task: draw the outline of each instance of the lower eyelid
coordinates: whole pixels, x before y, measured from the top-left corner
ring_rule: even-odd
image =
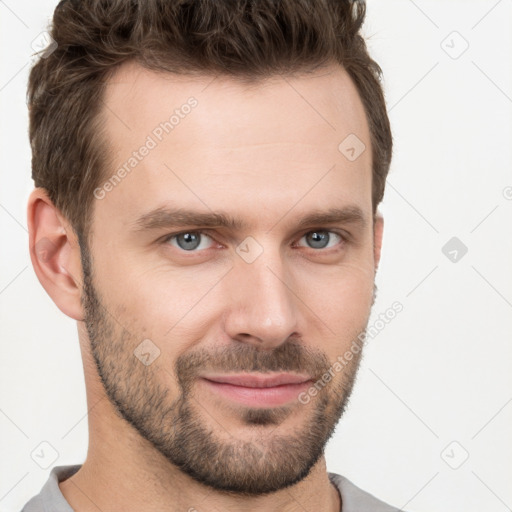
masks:
[[[307,235],[316,232],[322,232],[334,234],[340,238],[340,241],[333,247],[317,249],[313,248],[309,248],[313,251],[318,253],[325,252],[336,249],[337,246],[342,246],[349,242],[348,236],[339,232],[326,229],[312,229],[300,235],[297,240],[299,241]],[[205,231],[196,231],[191,230],[167,235],[162,241],[163,243],[167,243],[181,235],[188,233],[193,233],[208,237],[214,243],[223,245],[215,239],[212,235]],[[208,249],[190,251],[186,251],[179,248],[175,248],[185,253],[191,253],[189,254],[199,253],[207,250]],[[307,246],[298,246],[301,247],[308,248]]]
[[[340,240],[338,243],[331,247],[318,249],[310,248],[312,250],[318,252],[322,252],[322,251],[326,252],[344,244],[348,242],[347,236],[339,232],[325,229],[313,229],[301,235],[298,240],[300,240],[307,235],[316,232],[323,232],[336,235]]]
[[[189,230],[190,231],[185,231],[178,233],[166,235],[162,240],[162,243],[166,244],[173,240],[177,239],[178,236],[185,234],[192,233],[200,235],[204,237],[208,237],[213,242],[218,243],[214,237],[206,232]],[[184,252],[202,252],[200,251],[187,251],[181,250]]]

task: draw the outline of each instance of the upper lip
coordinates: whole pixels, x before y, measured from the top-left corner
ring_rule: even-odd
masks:
[[[270,374],[241,373],[239,374],[227,374],[221,375],[211,374],[202,376],[204,379],[218,383],[224,383],[238,386],[256,388],[265,388],[289,384],[300,384],[312,380],[311,376],[306,375],[286,373]]]

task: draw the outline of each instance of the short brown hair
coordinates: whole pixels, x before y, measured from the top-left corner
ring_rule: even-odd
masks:
[[[347,71],[354,83],[364,106],[371,136],[372,156],[372,201],[374,214],[383,196],[392,153],[392,137],[381,83],[382,69],[369,56],[364,39],[359,33],[366,14],[365,1],[351,0],[62,0],[55,9],[50,34],[55,43],[53,52],[43,55],[31,69],[28,86],[30,125],[29,133],[32,152],[32,177],[36,186],[46,189],[51,200],[71,224],[80,239],[88,240],[95,189],[108,175],[108,143],[102,135],[101,115],[104,89],[109,77],[123,63],[134,61],[148,69],[189,75],[222,74],[244,81],[255,81],[275,75],[306,73],[327,64],[338,63]]]

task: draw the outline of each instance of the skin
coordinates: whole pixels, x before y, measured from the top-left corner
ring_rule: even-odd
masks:
[[[332,65],[307,76],[279,77],[249,86],[225,77],[181,77],[151,72],[133,64],[124,64],[110,80],[104,100],[105,134],[112,148],[112,175],[145,141],[150,133],[193,95],[199,104],[117,185],[100,200],[95,200],[89,250],[94,273],[91,282],[102,304],[94,316],[86,300],[80,246],[71,226],[42,189],[34,189],[27,204],[32,263],[40,282],[60,310],[77,321],[87,392],[89,440],[88,457],[79,471],[59,486],[74,510],[173,511],[183,510],[212,511],[340,511],[340,496],[329,482],[323,453],[300,481],[266,494],[228,492],[199,481],[171,463],[165,452],[125,420],[112,402],[99,375],[91,345],[92,329],[96,325],[96,356],[118,367],[105,377],[125,403],[144,407],[144,391],[165,390],[169,406],[181,396],[175,363],[198,354],[211,354],[211,367],[227,371],[220,350],[240,355],[239,364],[248,364],[250,354],[256,357],[261,369],[294,340],[303,354],[310,354],[308,370],[318,361],[333,363],[366,327],[374,297],[374,282],[382,244],[383,217],[372,213],[370,136],[362,103],[350,78],[342,68]],[[189,407],[199,424],[212,431],[219,446],[230,445],[247,455],[248,446],[257,447],[260,458],[252,460],[252,470],[267,475],[265,461],[285,456],[272,448],[272,440],[308,439],[308,430],[322,399],[328,403],[325,415],[334,426],[350,393],[359,361],[356,357],[305,405],[296,400],[265,413],[232,401],[209,388],[196,374],[191,378]],[[135,220],[145,212],[168,203],[204,212],[221,211],[241,217],[249,227],[239,231],[221,227],[207,229],[199,247],[187,252],[177,239],[162,241],[169,233],[197,233],[201,226],[135,231]],[[356,205],[367,223],[343,222],[297,229],[297,221],[312,210]],[[337,149],[340,142],[353,132],[368,148],[354,161],[350,161]],[[155,361],[146,367],[132,353],[147,338],[161,351]],[[263,251],[249,264],[235,250],[250,235]],[[158,436],[173,426],[145,413],[146,425]],[[315,230],[330,233],[329,248],[316,248],[308,234]],[[38,241],[48,239],[46,257],[37,256]],[[247,424],[248,415],[261,412],[262,425]],[[345,243],[336,231],[349,235]]]

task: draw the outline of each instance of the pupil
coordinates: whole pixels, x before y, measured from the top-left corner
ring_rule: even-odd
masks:
[[[186,249],[191,249],[195,248],[193,243],[197,243],[197,235],[190,233],[186,233],[182,235],[182,236],[184,240],[184,244]],[[189,245],[192,244],[192,247]]]
[[[319,243],[322,244],[322,240],[324,243],[328,238],[326,234],[321,232],[313,232],[311,235],[312,239],[313,237],[313,242],[317,244]]]

